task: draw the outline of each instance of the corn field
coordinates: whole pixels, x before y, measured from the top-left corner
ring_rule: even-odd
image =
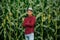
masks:
[[[26,29],[22,26],[23,20],[21,20],[27,16],[27,11],[26,11],[28,7],[32,7],[33,9],[33,15],[36,16],[36,22],[34,30],[35,31],[34,34],[34,40],[60,40],[60,0],[0,0],[0,40],[25,40],[24,31]]]

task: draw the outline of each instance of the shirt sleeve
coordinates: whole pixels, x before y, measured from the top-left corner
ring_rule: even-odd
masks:
[[[34,19],[33,17],[29,23],[26,23],[26,25],[30,27],[34,27],[36,20],[35,16]]]
[[[26,27],[26,18],[25,18],[23,23],[23,27]]]

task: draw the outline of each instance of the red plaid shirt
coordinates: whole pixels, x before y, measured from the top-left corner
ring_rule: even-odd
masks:
[[[35,16],[30,16],[32,17],[26,17],[24,20],[23,25],[25,28],[25,34],[29,34],[33,32],[34,32],[34,27],[36,20]]]

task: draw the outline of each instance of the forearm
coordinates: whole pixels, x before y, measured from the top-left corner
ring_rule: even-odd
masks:
[[[26,23],[25,26],[32,27],[34,25],[30,23]]]

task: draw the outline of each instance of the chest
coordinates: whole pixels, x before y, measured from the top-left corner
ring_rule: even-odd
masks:
[[[26,22],[30,22],[34,19],[32,18],[28,18],[27,17]]]

